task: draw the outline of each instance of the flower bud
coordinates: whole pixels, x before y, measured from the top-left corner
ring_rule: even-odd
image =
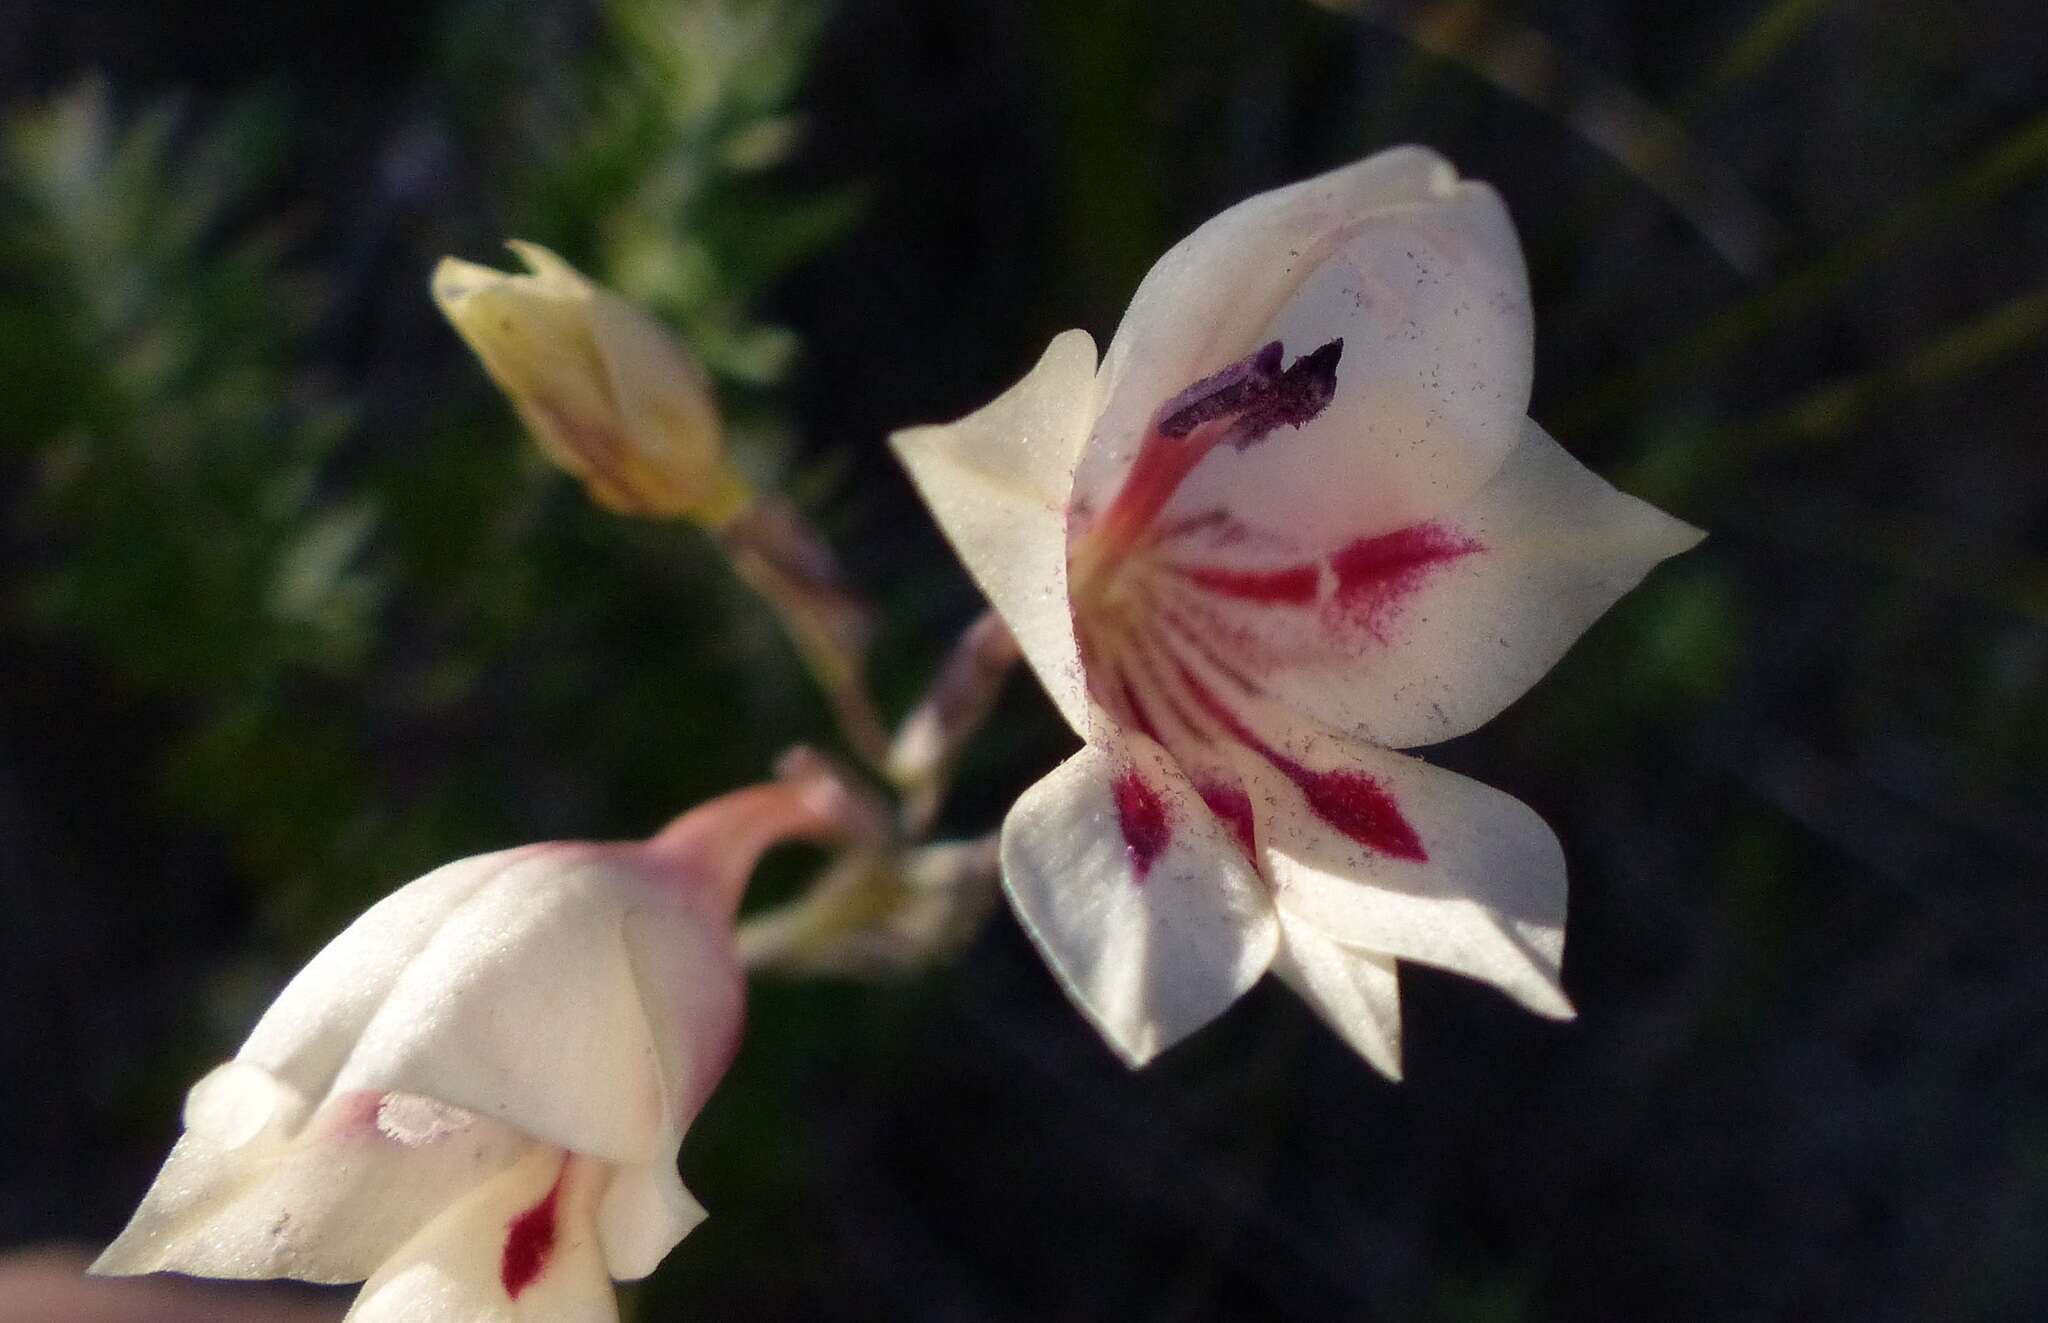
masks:
[[[773,783],[736,791],[691,811],[645,842],[548,842],[458,860],[404,886],[361,915],[288,984],[235,1057],[206,1075],[187,1095],[184,1132],[128,1226],[91,1268],[101,1276],[173,1271],[206,1276],[366,1283],[348,1323],[615,1318],[611,1280],[644,1277],[705,1215],[676,1172],[679,1143],[734,1057],[743,1018],[744,978],[734,947],[733,912],[759,854],[786,837],[837,837],[862,828],[825,767],[807,762]]]
[[[690,518],[716,527],[748,504],[746,485],[725,461],[719,412],[703,370],[657,322],[613,293],[594,284],[553,252],[529,242],[510,242],[531,273],[512,274],[453,258],[443,258],[432,278],[433,298],[508,397],[549,459],[583,481],[592,498],[605,508],[627,515]]]

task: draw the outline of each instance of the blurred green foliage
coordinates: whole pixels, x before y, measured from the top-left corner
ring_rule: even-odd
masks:
[[[664,316],[715,372],[745,466],[810,503],[886,608],[880,683],[901,704],[974,600],[879,446],[888,427],[959,413],[994,394],[1064,325],[1106,334],[1152,256],[1223,203],[1396,140],[1426,139],[1505,191],[1529,240],[1540,319],[1537,415],[1591,466],[1712,533],[1605,620],[1531,697],[1481,734],[1432,754],[1529,799],[1557,826],[1573,862],[1572,1028],[1535,1027],[1448,979],[1410,977],[1410,1082],[1382,1089],[1284,998],[1258,998],[1139,1078],[1109,1065],[1004,923],[959,967],[901,987],[763,986],[744,1058],[686,1149],[685,1170],[717,1215],[640,1295],[641,1317],[2014,1318],[2040,1314],[2048,1057],[2037,1040],[2048,780],[2048,465],[2042,457],[2047,50],[2030,5],[1856,7],[1811,0],[1678,8],[1400,0],[976,3],[905,0],[446,0],[406,20],[427,46],[393,104],[331,107],[284,87],[168,95],[115,75],[13,103],[0,136],[0,533],[8,550],[0,638],[23,654],[4,752],[78,716],[69,781],[33,788],[61,855],[100,882],[79,924],[96,936],[131,894],[188,925],[154,939],[199,1001],[159,1008],[167,1036],[140,1038],[111,978],[92,983],[55,1051],[100,1065],[46,1128],[52,1153],[128,1143],[136,1182],[175,1122],[175,1090],[238,1037],[282,977],[372,896],[442,860],[527,839],[638,833],[828,727],[785,642],[693,530],[609,520],[545,465],[425,298],[432,261],[532,237]],[[981,831],[1065,746],[1042,702],[1020,684],[969,758],[953,819]],[[196,875],[233,900],[195,914],[172,893]],[[74,1163],[69,1178],[109,1206],[133,1193]],[[329,113],[377,146],[343,153],[320,130]]]
[[[300,911],[316,932],[386,883],[452,851],[532,832],[531,815],[476,791],[499,746],[474,725],[555,726],[566,694],[607,693],[584,714],[575,772],[619,779],[588,794],[655,813],[761,764],[764,746],[727,727],[707,752],[688,737],[705,714],[664,691],[676,657],[633,648],[595,660],[548,647],[550,629],[664,630],[678,653],[701,651],[727,591],[688,531],[616,529],[585,513],[530,456],[503,406],[477,381],[404,422],[411,436],[376,436],[312,334],[333,308],[317,265],[294,254],[298,217],[275,210],[286,121],[274,100],[196,115],[173,103],[123,111],[104,82],[93,81],[7,124],[4,321],[21,347],[10,437],[29,469],[16,526],[32,553],[18,591],[29,620],[88,642],[112,675],[175,706],[181,731],[162,756],[165,792],[225,834],[269,903]],[[684,8],[621,0],[560,101],[478,90],[461,103],[496,113],[473,125],[492,186],[470,224],[548,240],[669,315],[727,383],[759,387],[786,368],[790,339],[747,313],[761,286],[848,223],[851,199],[779,197],[758,181],[797,138],[787,103],[820,19],[816,5],[741,1]],[[737,410],[752,462],[775,464],[778,422],[763,398]],[[519,74],[477,67],[466,41],[496,5],[459,12],[449,59],[481,84]],[[757,631],[722,661],[737,668],[776,645]],[[786,701],[790,678],[772,673],[759,701]],[[494,41],[493,53],[551,54]]]

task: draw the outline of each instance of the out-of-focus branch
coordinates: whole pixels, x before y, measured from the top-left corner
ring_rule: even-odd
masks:
[[[866,654],[871,632],[869,613],[845,586],[835,558],[823,539],[786,500],[764,495],[713,531],[739,576],[776,610],[807,666],[821,686],[847,744],[865,762],[878,771],[886,767],[890,742],[867,687]]]
[[[951,955],[971,939],[994,906],[999,872],[996,835],[971,840],[937,843],[902,852],[858,851],[843,855],[817,876],[797,900],[741,924],[738,939],[740,953],[747,968],[788,974],[868,978],[905,976]]]
[[[963,747],[987,718],[1010,671],[1021,655],[1013,636],[997,614],[990,610],[977,619],[958,639],[927,696],[904,719],[889,750],[886,765],[889,778],[905,795],[902,815],[905,835],[916,840],[930,829],[950,783],[952,770]]]
[[[1733,169],[1700,146],[1679,121],[1612,78],[1578,60],[1537,29],[1468,0],[1315,0],[1321,7],[1391,29],[1421,49],[1452,62],[1501,89],[1557,117],[1587,141],[1625,167],[1696,228],[1735,269],[1753,273],[1775,243],[1775,225]]]

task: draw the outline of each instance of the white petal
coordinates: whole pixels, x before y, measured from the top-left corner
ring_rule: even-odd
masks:
[[[1559,982],[1566,908],[1565,862],[1554,834],[1526,805],[1494,789],[1416,759],[1362,744],[1312,737],[1288,751],[1298,762],[1293,776],[1251,753],[1242,758],[1259,815],[1264,863],[1280,908],[1339,943],[1438,967],[1492,984],[1539,1014],[1562,1018],[1573,1014]]]
[[[1497,194],[1484,184],[1466,182],[1441,203],[1406,206],[1373,215],[1300,289],[1258,339],[1283,343],[1290,358],[1341,337],[1345,343],[1336,371],[1336,395],[1322,413],[1298,429],[1281,428],[1242,450],[1221,446],[1194,471],[1165,509],[1167,522],[1222,509],[1243,523],[1283,527],[1312,542],[1393,528],[1449,509],[1482,486],[1516,445],[1528,405],[1533,363],[1533,330],[1526,279],[1513,227]]]
[[[1185,616],[1201,621],[1218,646],[1272,699],[1338,730],[1388,747],[1410,747],[1464,734],[1490,719],[1549,671],[1589,625],[1641,580],[1656,563],[1697,543],[1700,532],[1613,487],[1570,457],[1532,422],[1526,422],[1522,441],[1489,484],[1462,506],[1435,519],[1337,550],[1308,552],[1287,526],[1223,547],[1189,547],[1183,562],[1246,574],[1304,565],[1322,575],[1322,591],[1312,603],[1258,602],[1249,595],[1205,590],[1183,573],[1168,576],[1164,586]],[[1415,555],[1386,554],[1380,583],[1364,579],[1342,590],[1334,567],[1352,550],[1407,538]]]
[[[322,1282],[360,1281],[443,1210],[532,1151],[533,1142],[511,1128],[422,1097],[347,1095],[328,1103],[303,1128],[292,1129],[296,1103],[277,1104],[282,1088],[253,1066],[229,1062],[195,1086],[186,1110],[188,1126],[125,1231],[94,1264],[94,1272],[123,1275],[168,1270],[227,1279],[289,1277]]]
[[[681,888],[634,865],[631,848],[561,845],[533,853],[498,875],[445,919],[401,973],[367,1025],[334,1085],[340,1091],[396,1089],[436,1097],[505,1121],[548,1143],[625,1164],[672,1155],[681,1135],[683,1101],[696,1092],[692,1046],[725,1052],[737,1024],[695,1024],[692,980],[719,980],[727,987],[739,976],[714,923],[696,911]],[[673,980],[643,987],[640,959],[660,944],[674,947]],[[657,935],[629,941],[629,927],[652,924]],[[717,998],[737,1015],[737,997]]]
[[[890,442],[965,565],[1017,639],[1024,654],[1058,707],[1078,732],[1085,713],[1084,682],[1074,639],[1067,592],[1067,506],[1075,464],[1095,411],[1095,352],[1092,338],[1077,329],[1057,335],[1030,374],[980,411],[951,424],[912,428],[894,433]]]
[[[1142,279],[1104,356],[1101,373],[1106,411],[1097,431],[1099,445],[1112,453],[1089,456],[1082,490],[1094,498],[1114,479],[1117,459],[1125,464],[1158,405],[1194,382],[1243,357],[1264,342],[1259,335],[1339,241],[1345,225],[1384,207],[1425,200],[1455,172],[1437,154],[1418,147],[1397,147],[1328,173],[1248,198],[1213,217],[1168,250]]]
[[[696,923],[686,910],[681,921],[666,905],[628,910],[623,918],[625,947],[659,1062],[660,1085],[672,1131],[661,1143],[665,1160],[672,1166],[676,1145],[718,1085],[737,1053],[745,1017],[745,979],[733,950],[730,923]]]
[[[617,1323],[616,1297],[598,1246],[591,1210],[605,1174],[601,1167],[568,1157],[558,1151],[541,1151],[477,1189],[425,1228],[370,1279],[344,1323]]]
[[[633,1280],[650,1275],[666,1255],[708,1215],[685,1188],[672,1161],[618,1168],[597,1209],[597,1228],[607,1270],[614,1279]]]
[[[1484,184],[1463,182],[1439,159],[1410,148],[1342,171],[1251,200],[1215,219],[1160,264],[1176,272],[1174,308],[1143,288],[1106,360],[1107,410],[1082,461],[1076,493],[1098,507],[1126,470],[1159,406],[1177,392],[1271,341],[1281,341],[1289,360],[1341,337],[1335,397],[1318,417],[1298,429],[1282,427],[1242,451],[1220,446],[1188,478],[1164,511],[1167,522],[1223,511],[1253,521],[1268,515],[1310,538],[1429,516],[1479,488],[1513,446],[1528,402],[1533,360],[1533,331],[1526,277],[1517,239],[1498,194]]]
[[[1401,1079],[1401,1013],[1396,962],[1390,957],[1341,945],[1283,908],[1280,912],[1282,942],[1273,969],[1365,1060],[1392,1080]]]
[[[1074,1001],[1127,1063],[1137,1067],[1221,1013],[1265,972],[1277,947],[1278,929],[1267,893],[1224,826],[1212,815],[1175,765],[1155,743],[1133,732],[1115,749],[1090,744],[1023,794],[1003,825],[1002,859],[1006,890],[1021,921]]]
[[[314,1102],[325,1095],[363,1031],[408,963],[431,941],[446,918],[501,873],[532,859],[541,847],[528,846],[464,859],[434,870],[374,904],[311,960],[290,982],[259,1021],[236,1058],[271,1073]]]

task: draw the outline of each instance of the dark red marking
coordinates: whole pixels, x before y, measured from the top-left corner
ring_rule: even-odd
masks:
[[[1214,593],[1262,605],[1308,605],[1315,601],[1320,579],[1320,568],[1313,564],[1301,564],[1274,570],[1238,570],[1215,566],[1174,566],[1175,571],[1194,585]]]
[[[1171,828],[1167,806],[1160,794],[1134,770],[1127,770],[1118,776],[1113,786],[1113,795],[1121,829],[1136,871],[1136,880],[1142,884],[1152,867],[1170,844]]]
[[[1367,849],[1417,863],[1429,858],[1419,836],[1401,813],[1397,802],[1379,781],[1363,773],[1349,770],[1316,771],[1266,744],[1235,711],[1184,665],[1177,665],[1180,678],[1198,702],[1237,739],[1259,755],[1300,789],[1310,809],[1325,823]]]
[[[501,1282],[509,1298],[516,1300],[544,1271],[557,1243],[557,1211],[563,1176],[558,1175],[556,1181],[539,1201],[513,1218],[508,1227],[501,1262]]]
[[[1391,612],[1421,585],[1430,572],[1458,558],[1484,550],[1482,544],[1440,524],[1422,523],[1374,537],[1357,539],[1339,549],[1329,560],[1337,580],[1336,600],[1343,609],[1362,620],[1376,635],[1381,633]]]
[[[1255,820],[1249,795],[1239,787],[1209,782],[1198,787],[1198,793],[1211,811],[1234,835],[1240,848],[1247,858],[1256,864]]]
[[[1415,862],[1427,861],[1428,855],[1417,833],[1402,815],[1395,800],[1377,780],[1358,772],[1346,770],[1316,772],[1283,758],[1274,765],[1300,787],[1312,811],[1326,823],[1363,846],[1384,854]]]

